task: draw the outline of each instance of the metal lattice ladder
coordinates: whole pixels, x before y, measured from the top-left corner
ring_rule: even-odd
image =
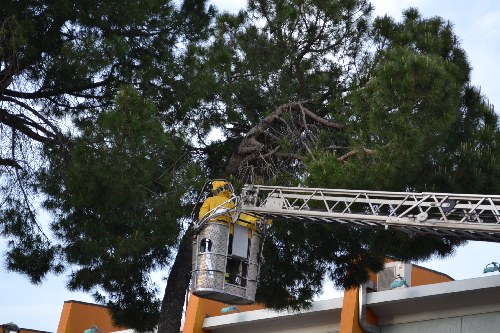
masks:
[[[266,218],[291,220],[312,223],[335,223],[358,227],[396,229],[412,234],[434,235],[440,237],[449,236],[469,240],[500,242],[500,195],[486,195],[435,193],[425,192],[421,193],[399,192],[343,190],[312,188],[247,185],[243,189],[238,209],[245,213]]]

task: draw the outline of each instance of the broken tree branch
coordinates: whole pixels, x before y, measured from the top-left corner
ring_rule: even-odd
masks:
[[[350,151],[336,159],[339,160],[337,161],[344,162],[349,158],[359,153],[359,150],[355,149],[355,150]],[[369,155],[373,154],[374,152],[374,150],[366,148],[362,148],[363,152]]]

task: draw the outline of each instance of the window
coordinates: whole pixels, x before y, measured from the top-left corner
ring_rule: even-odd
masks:
[[[211,252],[212,247],[212,243],[210,239],[205,238],[200,241],[200,247],[199,251],[202,252]]]

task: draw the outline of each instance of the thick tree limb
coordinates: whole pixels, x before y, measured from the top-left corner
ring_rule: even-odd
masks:
[[[20,117],[10,114],[7,110],[0,108],[0,122],[22,133],[30,138],[34,140],[42,143],[46,143],[51,141],[54,139],[47,137],[43,136],[32,130],[25,121],[23,121]]]
[[[339,160],[337,161],[344,162],[349,158],[359,153],[359,150],[352,150],[336,159]],[[373,154],[374,152],[375,151],[367,148],[363,148],[363,152],[369,155]]]
[[[342,129],[344,125],[330,121],[318,115],[303,105],[314,101],[308,100],[294,102],[283,104],[277,108],[248,131],[246,136],[242,140],[236,152],[233,153],[227,165],[227,171],[231,174],[237,174],[240,169],[249,165],[262,161],[267,163],[270,161],[263,161],[276,157],[290,159],[294,158],[300,161],[304,161],[304,156],[300,155],[302,150],[306,153],[312,153],[315,140],[314,131],[321,127],[337,130]],[[293,145],[292,152],[282,152],[282,145],[280,140],[284,140],[289,142]],[[288,112],[287,118],[283,115]]]
[[[254,137],[251,137],[246,140],[242,141],[242,143],[238,148],[238,153],[241,154],[249,154],[258,151],[264,147],[264,146],[261,142],[257,141]]]
[[[98,88],[104,86],[114,79],[111,74],[109,77],[101,81],[89,83],[84,85],[63,88],[53,89],[43,89],[43,88],[33,92],[21,92],[13,90],[7,89],[4,90],[4,94],[8,96],[19,98],[28,99],[34,99],[45,98],[66,94],[78,96],[78,93],[86,90]]]
[[[22,169],[22,168],[18,162],[12,159],[8,159],[0,158],[0,165],[5,166],[12,167],[16,169]]]
[[[344,125],[337,123],[331,122],[328,120],[317,115],[313,112],[301,105],[301,109],[308,117],[321,124],[332,128],[340,129],[344,128]]]
[[[267,153],[263,155],[262,154],[262,158],[266,158],[271,156],[275,154],[280,150],[281,146],[278,146],[276,147]]]
[[[194,234],[194,229],[191,225],[182,237],[175,260],[171,268],[161,306],[160,317],[157,333],[178,333],[181,322],[181,316],[170,317],[169,314],[174,313],[182,314],[182,310],[185,298],[185,293],[188,291],[191,274],[191,269],[192,249],[191,244]]]
[[[5,96],[1,96],[0,99],[6,101],[11,102],[18,105],[27,110],[40,119],[48,126],[51,128],[54,133],[58,133],[58,128],[38,111],[29,105],[23,102],[16,99]],[[50,133],[44,129],[40,126],[38,125],[37,129],[44,131],[47,135],[48,134]],[[35,127],[37,124],[31,121],[31,125]]]

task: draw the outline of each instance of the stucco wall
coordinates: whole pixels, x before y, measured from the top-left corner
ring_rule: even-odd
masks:
[[[492,313],[486,313],[448,318],[423,321],[400,324],[381,326],[381,333],[419,333],[423,332],[432,333],[492,333],[500,331],[500,312],[494,312]]]

